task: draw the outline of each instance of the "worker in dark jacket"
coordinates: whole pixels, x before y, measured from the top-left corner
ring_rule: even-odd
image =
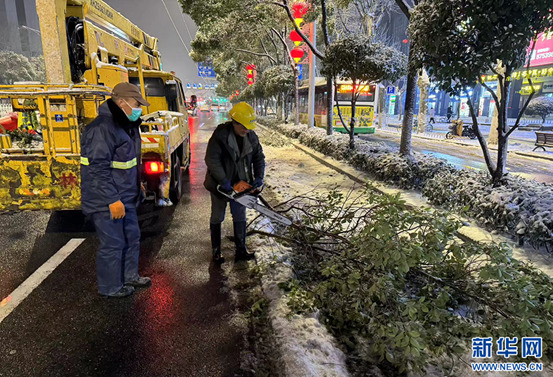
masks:
[[[229,112],[232,121],[219,125],[209,140],[205,160],[208,168],[204,185],[211,193],[211,210],[210,227],[213,258],[215,262],[222,263],[224,259],[221,250],[221,224],[225,217],[226,206],[229,199],[219,193],[217,189],[227,193],[232,193],[234,185],[241,181],[247,182],[256,188],[262,189],[265,169],[265,157],[257,135],[253,131],[256,126],[254,109],[244,101],[235,105]],[[236,246],[236,260],[245,260],[253,258],[253,254],[249,253],[246,247],[246,208],[234,201],[230,201],[230,205],[234,228],[234,238]]]
[[[138,266],[140,243],[140,233],[136,209],[141,199],[140,172],[141,141],[139,127],[142,122],[140,118],[142,110],[141,106],[149,106],[148,102],[143,98],[137,86],[129,83],[120,83],[114,87],[111,98],[100,106],[97,118],[87,126],[82,135],[81,148],[81,170],[82,212],[93,219],[100,244],[96,259],[97,267],[98,290],[100,294],[107,297],[125,297],[133,294],[135,287],[148,287],[151,283],[150,278],[138,276]]]

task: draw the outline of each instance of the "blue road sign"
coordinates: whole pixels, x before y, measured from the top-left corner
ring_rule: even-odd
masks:
[[[303,79],[303,65],[300,64],[298,67],[298,79],[301,80]]]
[[[187,83],[187,88],[190,89],[191,88],[191,84],[189,83]]]
[[[197,84],[193,84],[193,89],[197,89]]]
[[[201,62],[197,64],[198,70],[198,75],[199,77],[203,77],[210,78],[215,77],[215,72],[211,63]]]
[[[387,94],[392,95],[390,94],[395,94],[396,88],[393,86],[388,86],[387,89]]]

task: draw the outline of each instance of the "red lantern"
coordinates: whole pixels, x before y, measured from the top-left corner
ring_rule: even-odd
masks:
[[[253,73],[249,73],[247,76],[248,79],[253,79]]]
[[[303,57],[304,53],[304,51],[300,48],[296,47],[291,51],[291,55],[297,64],[302,57]]]
[[[290,33],[289,38],[290,36],[290,40],[292,40],[296,46],[299,46],[303,40],[299,33],[295,30],[292,30]]]
[[[307,13],[308,7],[307,9],[307,4],[300,2],[292,5],[292,13],[294,18],[303,18],[303,16]]]

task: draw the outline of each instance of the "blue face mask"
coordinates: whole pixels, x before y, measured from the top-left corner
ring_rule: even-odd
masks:
[[[127,101],[125,101],[126,104],[130,107],[131,107],[132,111],[131,115],[127,115],[128,119],[132,122],[133,122],[137,121],[140,117],[142,113],[142,109],[141,107],[137,108],[133,108],[132,106],[129,105]]]

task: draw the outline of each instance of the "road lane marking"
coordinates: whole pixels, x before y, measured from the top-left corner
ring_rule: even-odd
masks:
[[[9,295],[2,301],[2,305],[0,307],[0,323],[28,296],[32,293],[32,291],[42,283],[67,257],[86,240],[83,238],[74,238],[59,250],[20,285]]]
[[[201,123],[199,127],[200,128],[202,128],[205,123]]]

